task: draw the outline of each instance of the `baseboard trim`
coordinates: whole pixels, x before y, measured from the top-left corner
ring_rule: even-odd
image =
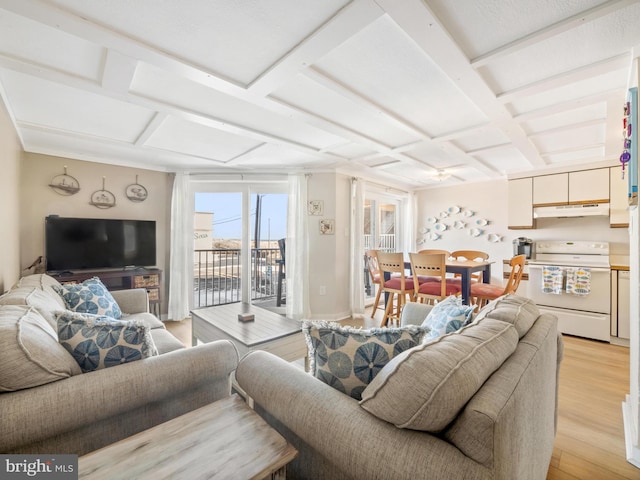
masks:
[[[622,404],[624,429],[625,437],[626,457],[627,461],[636,467],[640,469],[640,448],[636,445],[633,444],[633,439],[636,438],[636,428],[633,423],[632,412],[629,395],[626,395],[626,400]]]

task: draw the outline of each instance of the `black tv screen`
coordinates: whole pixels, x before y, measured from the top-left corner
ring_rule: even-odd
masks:
[[[156,222],[143,220],[91,219],[48,216],[45,221],[45,257],[48,271],[59,271],[81,269],[95,269],[129,267],[147,267],[156,265]]]

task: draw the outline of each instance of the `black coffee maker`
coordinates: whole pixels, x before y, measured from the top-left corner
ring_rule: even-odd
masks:
[[[513,252],[514,256],[524,254],[526,259],[530,259],[532,254],[532,247],[533,243],[532,239],[529,239],[524,237],[520,237],[513,240]]]

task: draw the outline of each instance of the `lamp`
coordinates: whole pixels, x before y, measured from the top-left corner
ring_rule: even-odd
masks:
[[[435,177],[436,181],[441,182],[451,177],[451,175],[450,173],[446,173],[444,170],[440,169],[439,169]]]

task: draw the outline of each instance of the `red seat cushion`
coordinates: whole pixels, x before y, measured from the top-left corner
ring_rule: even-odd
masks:
[[[470,292],[471,296],[476,296],[488,298],[497,298],[503,295],[504,291],[504,287],[498,285],[483,283],[472,283],[470,288]]]
[[[427,282],[420,285],[418,292],[419,293],[431,295],[441,295],[441,282]],[[445,288],[446,295],[455,295],[461,291],[461,286],[446,280],[446,290]]]
[[[385,288],[388,288],[397,290],[401,290],[401,277],[394,277],[384,283]],[[405,290],[409,290],[413,291],[414,287],[413,277],[405,277]]]
[[[418,279],[419,284],[422,284],[428,282],[440,282],[440,277],[424,276],[420,276],[419,274]]]

